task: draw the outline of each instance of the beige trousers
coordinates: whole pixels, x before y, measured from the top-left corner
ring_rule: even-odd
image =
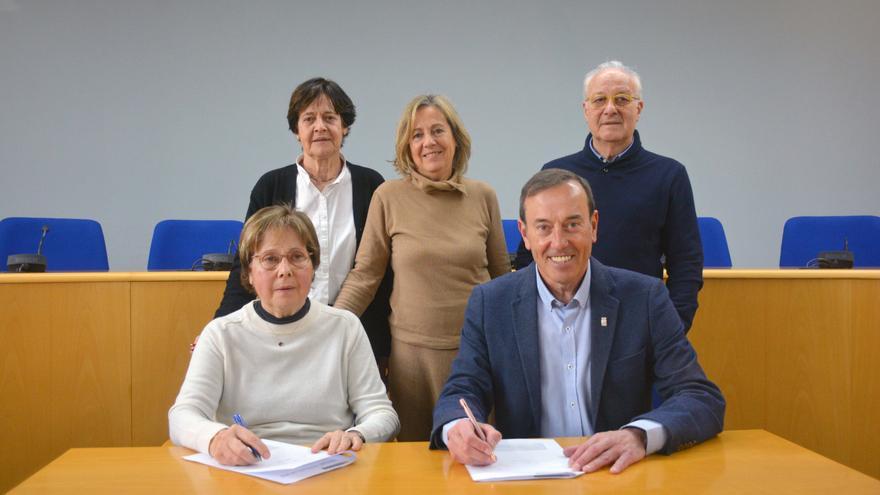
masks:
[[[458,349],[440,350],[411,345],[392,338],[388,380],[391,399],[400,420],[401,428],[398,437],[398,441],[428,441],[432,428],[432,417],[434,405],[448,377],[452,362],[458,353]]]

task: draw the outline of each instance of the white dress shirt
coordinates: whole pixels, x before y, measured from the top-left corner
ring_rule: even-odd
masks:
[[[591,396],[591,348],[590,344],[591,320],[590,300],[591,270],[589,265],[584,279],[569,304],[565,305],[554,297],[541,278],[540,272],[536,269],[536,280],[538,291],[539,352],[541,379],[541,399],[542,417],[540,427],[541,436],[550,438],[564,436],[588,436],[593,434],[593,418],[588,418]],[[666,442],[666,431],[662,425],[654,421],[644,419],[631,422],[623,426],[641,429],[646,433],[646,456],[663,448]]]
[[[538,326],[540,379],[541,389],[541,421],[539,427],[542,437],[552,438],[560,437],[586,436],[593,433],[592,422],[588,416],[590,407],[590,361],[590,267],[570,303],[564,304],[556,299],[546,286],[537,270],[538,308],[537,314]]]
[[[302,166],[302,156],[297,160],[296,209],[306,214],[314,224],[320,249],[320,263],[315,272],[315,277],[310,289],[309,298],[325,304],[333,304],[345,279],[353,265],[356,252],[356,236],[353,213],[352,182],[351,175],[344,161],[339,175],[321,191],[311,182],[309,174]]]

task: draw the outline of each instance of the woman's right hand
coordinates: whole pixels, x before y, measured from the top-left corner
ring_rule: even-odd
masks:
[[[209,445],[209,454],[221,464],[226,465],[250,465],[256,463],[258,459],[253,455],[249,447],[254,447],[263,459],[268,459],[271,455],[269,449],[254,433],[239,425],[235,424],[218,432],[212,439]]]

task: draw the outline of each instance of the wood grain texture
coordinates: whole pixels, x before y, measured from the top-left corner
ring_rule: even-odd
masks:
[[[0,284],[10,283],[21,284],[69,283],[96,282],[129,282],[146,281],[150,282],[165,281],[226,281],[230,272],[172,271],[153,271],[151,272],[55,272],[33,273],[0,273]]]
[[[689,336],[707,373],[722,389],[728,402],[725,428],[760,427],[880,479],[880,424],[876,420],[880,410],[880,280],[865,278],[798,276],[794,278],[780,278],[775,274],[762,279],[753,274],[745,278],[708,278],[700,296],[701,306]]]
[[[23,285],[17,284],[0,284],[0,327],[3,331],[3,345],[0,349],[0,415],[5,425],[0,452],[0,491],[7,489],[70,447],[129,445],[131,440],[129,297],[128,283],[88,283]]]
[[[189,361],[188,345],[210,318],[222,295],[225,273],[164,272],[119,274],[52,274],[53,278],[39,278],[40,274],[0,274],[0,329],[4,333],[0,352],[0,418],[11,425],[0,439],[7,447],[0,455],[0,493],[67,448],[115,445],[159,445],[167,439],[167,411],[176,396]],[[700,308],[689,336],[709,377],[719,385],[728,401],[725,429],[764,428],[880,479],[880,351],[880,270],[706,270],[705,286],[700,295]]]
[[[184,461],[182,457],[192,451],[177,447],[105,449],[76,449],[68,452],[13,490],[13,494],[82,494],[125,493],[153,495],[157,493],[270,493],[325,494],[348,493],[379,494],[529,494],[662,494],[703,493],[723,494],[760,493],[816,493],[877,494],[880,490],[880,482],[765,431],[724,431],[718,438],[671,456],[650,456],[618,476],[602,471],[570,480],[545,480],[487,483],[473,483],[463,465],[452,462],[447,452],[428,450],[426,442],[402,442],[366,445],[353,465],[287,486]],[[578,439],[560,439],[561,445],[574,445]]]
[[[769,312],[765,331],[767,338],[767,397],[768,409],[766,429],[845,464],[850,463],[851,447],[854,436],[851,423],[853,398],[852,381],[853,318],[851,310],[852,281],[816,280],[801,280],[796,285],[779,280],[768,281],[768,300],[774,310]]]
[[[168,438],[168,426],[167,413],[176,397],[188,366],[190,357],[189,346],[210,320],[221,299],[225,283],[218,281],[133,282],[131,287],[132,391],[133,420],[132,425],[132,441],[134,446],[157,446]]]
[[[699,297],[700,306],[688,336],[708,377],[718,385],[727,400],[724,429],[763,428],[766,422],[767,401],[765,397],[766,381],[765,331],[768,309],[765,303],[767,295],[762,284],[756,284],[749,280],[722,279],[707,281]]]
[[[876,269],[786,269],[704,269],[704,279],[760,279],[764,280],[773,279],[795,280],[812,279],[841,280],[873,280],[880,279],[880,270]]]
[[[880,422],[878,418],[880,414],[880,280],[859,280],[852,283],[853,344],[852,351],[852,392],[851,424],[852,436],[850,461],[846,464],[880,479]]]

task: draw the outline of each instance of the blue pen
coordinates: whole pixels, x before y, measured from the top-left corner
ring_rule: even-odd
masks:
[[[233,414],[233,419],[235,423],[245,428],[249,428],[246,423],[239,413]],[[253,447],[246,444],[251,451],[254,456],[259,462],[262,458],[258,451]]]

